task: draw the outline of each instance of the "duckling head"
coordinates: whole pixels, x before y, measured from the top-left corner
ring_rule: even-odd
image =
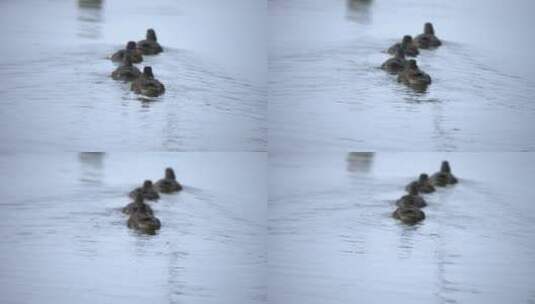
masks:
[[[176,179],[175,174],[172,168],[166,168],[165,173],[165,177],[166,179],[170,179],[174,180]]]
[[[429,176],[427,174],[423,173],[424,174],[420,174],[419,178],[419,182],[424,183],[422,182],[427,182],[429,178]]]
[[[145,180],[143,184],[143,188],[146,189],[150,189],[154,186],[153,185],[151,180]]]
[[[441,165],[441,167],[440,172],[445,173],[451,173],[451,169],[448,161],[443,161]]]
[[[133,41],[129,41],[126,46],[126,50],[134,50],[136,47],[136,43]]]
[[[412,59],[410,60],[408,60],[406,64],[406,68],[409,69],[417,70],[418,68],[416,61],[417,60]]]
[[[148,29],[146,35],[146,39],[152,41],[157,41],[157,37],[155,31],[152,29]]]
[[[149,66],[145,66],[143,71],[143,75],[148,78],[154,78],[153,71],[152,73],[152,68]]]
[[[432,24],[432,23],[427,22],[429,23],[425,23],[424,28],[424,33],[428,35],[433,35],[435,34],[433,25]]]

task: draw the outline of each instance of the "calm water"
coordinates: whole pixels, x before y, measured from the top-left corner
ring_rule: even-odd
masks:
[[[535,46],[535,36],[527,34],[535,25],[532,13],[535,9],[535,1],[521,0],[505,2],[497,0],[453,1],[427,0],[353,1],[348,6],[348,0],[323,1],[319,0],[273,0],[268,2],[269,20],[269,146],[276,150],[387,151],[518,151],[535,149],[535,134],[531,131],[535,126],[535,83],[533,79],[535,67],[532,51]],[[434,51],[424,51],[417,59],[419,66],[433,77],[433,83],[425,94],[417,93],[397,83],[394,77],[377,68],[389,57],[383,51],[406,34],[416,35],[421,32],[425,21],[433,21],[438,36],[443,39],[445,45]]]
[[[532,280],[535,276],[535,191],[530,183],[535,177],[535,153],[505,154],[451,154],[439,153],[417,154],[356,154],[349,160],[346,154],[281,154],[270,156],[269,232],[268,236],[269,260],[269,281],[268,292],[271,303],[403,303],[535,303],[535,291]],[[437,171],[442,159],[450,159],[454,173],[460,178],[460,184],[427,196],[428,206],[425,210],[427,218],[422,224],[411,227],[403,225],[391,218],[394,200],[404,194],[403,187],[420,173]]]
[[[3,151],[56,151],[177,150],[264,151],[266,146],[265,27],[266,4],[258,1],[238,0],[224,1],[208,0],[182,1],[164,0],[147,2],[139,0],[77,0],[36,1],[30,0],[0,0],[0,24],[5,42],[0,52],[0,139]],[[128,40],[142,40],[148,27],[154,27],[165,52],[157,56],[146,56],[143,63],[152,65],[156,76],[166,85],[166,94],[150,103],[141,101],[129,91],[129,86],[112,80],[109,75],[116,67],[106,57],[124,46]]]
[[[0,302],[9,304],[26,303],[266,303],[265,261],[266,155],[262,153],[203,153],[143,154],[26,154],[17,156],[4,154],[0,156],[0,171],[10,173],[0,176],[2,199],[0,207],[4,220],[0,224]],[[179,181],[186,187],[180,194],[165,195],[156,203],[150,203],[163,224],[160,232],[154,236],[139,235],[126,227],[126,217],[118,210],[130,201],[125,194],[147,178],[158,179],[166,166],[174,167]]]

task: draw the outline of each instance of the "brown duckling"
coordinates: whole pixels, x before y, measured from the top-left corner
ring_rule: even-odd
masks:
[[[113,62],[117,62],[122,63],[126,54],[130,54],[132,63],[139,63],[143,61],[143,59],[141,51],[136,48],[136,43],[133,41],[129,41],[126,46],[126,48],[118,51],[112,55],[111,59]]]
[[[425,23],[424,28],[424,33],[423,33],[419,35],[415,38],[415,44],[418,48],[425,49],[436,48],[442,45],[442,44],[441,40],[437,37],[436,37],[433,25],[430,23]]]
[[[419,194],[417,185],[414,184],[410,186],[409,190],[409,194],[407,195],[402,196],[396,203],[397,206],[422,208],[428,205],[427,204],[426,202]]]
[[[414,42],[413,38],[409,35],[405,35],[402,40],[401,43],[397,43],[390,47],[387,51],[390,54],[395,55],[398,49],[402,49],[405,53],[406,56],[415,57],[419,55],[419,51],[418,48]]]
[[[154,55],[163,52],[163,49],[157,41],[157,37],[155,31],[152,29],[148,29],[146,35],[146,39],[142,40],[137,43],[137,48],[145,55]]]
[[[431,193],[435,191],[435,188],[431,182],[428,175],[424,173],[423,173],[419,176],[418,180],[413,181],[406,186],[406,190],[409,191],[414,184],[417,188],[419,193]]]
[[[451,169],[448,161],[443,161],[441,165],[441,167],[440,171],[436,173],[431,176],[431,181],[435,186],[444,187],[448,185],[452,185],[458,183],[458,179],[451,173]]]
[[[176,181],[175,173],[174,172],[172,168],[166,168],[165,172],[165,176],[164,178],[159,180],[156,184],[156,188],[157,188],[159,192],[166,193],[170,193],[182,190],[182,188],[181,184]]]
[[[165,88],[163,84],[159,80],[155,79],[151,67],[145,66],[143,72],[140,77],[139,77],[132,82],[131,89],[134,93],[139,94],[150,97],[156,97],[161,95],[165,93]]]
[[[135,189],[129,193],[129,197],[135,198],[139,192],[140,193],[141,193],[144,199],[149,200],[158,200],[160,197],[153,184],[151,180],[145,180],[142,186]]]

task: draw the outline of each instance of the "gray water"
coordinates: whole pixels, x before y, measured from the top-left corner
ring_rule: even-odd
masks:
[[[269,30],[269,143],[271,150],[284,151],[522,151],[535,149],[535,135],[532,131],[535,126],[535,91],[533,49],[535,45],[535,36],[530,34],[530,29],[535,27],[532,13],[535,9],[535,2],[529,0],[505,1],[495,0],[453,1],[429,0],[354,1],[344,0],[325,1],[319,0],[272,0],[268,2]],[[423,24],[428,21],[434,22],[437,36],[443,40],[443,46],[433,51],[424,51],[416,58],[420,67],[432,76],[433,82],[425,93],[418,93],[397,83],[396,78],[377,68],[389,57],[384,51],[406,34],[415,35],[423,32]]]
[[[185,151],[212,150],[225,151],[264,151],[266,146],[265,25],[266,5],[260,1],[236,0],[222,2],[214,0],[177,1],[169,0],[152,1],[130,0],[65,0],[45,1],[23,0],[0,0],[0,21],[4,42],[0,51],[0,139],[3,151]],[[165,52],[157,56],[145,56],[143,64],[151,65],[157,78],[166,85],[166,94],[147,103],[130,92],[129,86],[112,80],[109,76],[116,67],[107,57],[117,50],[123,48],[128,40],[144,40],[146,28],[154,28]]]
[[[281,154],[270,155],[268,253],[268,292],[270,303],[483,303],[535,303],[535,288],[532,281],[535,276],[535,191],[531,184],[535,178],[534,153],[392,153],[328,154]],[[449,159],[454,173],[460,180],[459,184],[427,195],[426,220],[415,226],[406,226],[391,218],[395,200],[404,194],[404,186],[423,172],[434,173],[443,159]]]
[[[265,179],[267,158],[265,153],[117,153],[48,154],[0,154],[0,190],[2,197],[0,204],[3,220],[0,225],[0,302],[8,304],[28,303],[264,303],[266,298],[265,281],[265,226],[266,190]],[[147,178],[155,180],[161,177],[166,166],[172,166],[185,189],[177,194],[165,195],[151,206],[162,223],[162,229],[154,236],[138,234],[126,228],[126,217],[119,210],[130,201],[126,194]]]

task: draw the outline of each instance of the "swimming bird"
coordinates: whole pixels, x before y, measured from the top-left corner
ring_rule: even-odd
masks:
[[[433,25],[429,22],[424,24],[424,33],[421,34],[415,37],[415,44],[418,48],[425,49],[435,48],[441,46],[442,44],[441,40],[437,37],[436,37]]]
[[[182,188],[181,184],[176,181],[175,173],[174,172],[172,168],[166,168],[165,172],[165,176],[164,178],[159,180],[156,184],[156,188],[157,188],[159,192],[166,193],[170,193],[182,190]]]
[[[144,203],[144,200],[143,195],[141,192],[137,192],[135,196],[134,202],[131,203],[126,206],[122,209],[122,212],[126,214],[142,213],[144,214],[153,215],[153,211],[151,207],[148,205]]]
[[[413,207],[409,207],[401,206],[394,211],[392,215],[395,219],[399,219],[400,220],[404,223],[409,225],[413,225],[425,219],[425,213],[421,210],[419,208]]]
[[[435,191],[435,188],[431,182],[428,175],[424,173],[423,173],[419,176],[418,180],[413,181],[406,186],[406,190],[410,192],[410,190],[414,185],[417,188],[419,193],[431,193]]]
[[[131,81],[139,78],[141,74],[140,70],[132,64],[131,57],[129,54],[125,54],[123,62],[123,64],[115,69],[112,73],[111,76],[114,80]]]
[[[131,90],[138,94],[150,97],[156,97],[162,95],[165,91],[165,87],[161,82],[154,78],[153,72],[151,67],[145,66],[143,72],[140,77],[133,81],[131,86]]]
[[[152,29],[148,29],[146,35],[146,39],[137,42],[137,48],[145,55],[153,55],[158,54],[163,51],[163,49],[157,41],[157,37],[155,31]]]
[[[409,35],[405,35],[402,39],[401,43],[397,43],[390,47],[387,51],[390,54],[395,55],[398,49],[402,49],[405,53],[406,56],[415,57],[419,55],[419,51],[418,48],[414,42],[413,38]]]
[[[142,186],[135,189],[130,192],[129,195],[130,197],[134,198],[140,193],[143,197],[144,199],[151,200],[158,200],[160,197],[155,188],[151,180],[145,180]]]
[[[403,83],[414,88],[420,89],[424,89],[431,84],[431,77],[426,73],[419,69],[417,65],[416,61],[411,59],[407,61],[403,69],[399,72],[398,77],[398,81]]]
[[[159,219],[153,215],[139,212],[134,212],[129,218],[127,222],[127,226],[132,229],[134,229],[150,234],[155,234],[155,231],[161,229],[161,223]]]
[[[118,62],[122,63],[126,54],[130,54],[132,63],[139,63],[143,61],[143,59],[141,51],[136,48],[136,43],[133,41],[129,41],[126,46],[126,48],[118,51],[112,55],[111,60],[114,62]]]
[[[422,208],[428,205],[427,204],[426,202],[419,194],[417,185],[414,184],[410,186],[409,190],[409,194],[402,196],[399,200],[395,201],[397,206]]]
[[[396,74],[400,72],[404,67],[406,63],[405,54],[404,50],[402,48],[398,48],[395,55],[384,62],[381,66],[382,69],[392,74]]]
[[[452,185],[458,183],[458,179],[451,173],[451,169],[448,161],[443,161],[441,165],[440,171],[436,173],[431,176],[431,181],[435,186],[444,187],[448,185]]]

